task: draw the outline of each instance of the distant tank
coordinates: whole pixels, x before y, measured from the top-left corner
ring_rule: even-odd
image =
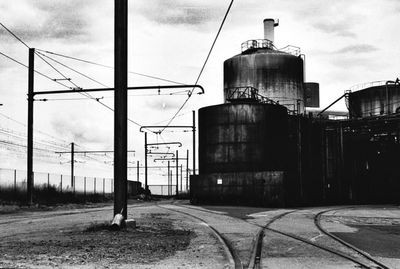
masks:
[[[375,82],[354,87],[362,89],[360,90],[348,93],[348,103],[349,113],[351,118],[360,118],[374,116],[379,116],[388,115],[396,113],[400,113],[400,84],[398,80],[394,81],[385,81]]]
[[[251,40],[247,41],[242,44],[242,53],[224,61],[224,90],[225,102],[229,102],[231,92],[238,88],[249,87],[253,87],[257,89],[259,94],[278,102],[283,105],[296,114],[302,114],[304,111],[304,86],[303,61],[299,49],[295,47],[286,47],[283,51],[277,50],[274,46],[274,27],[278,25],[271,19],[264,20],[264,39],[260,40]]]

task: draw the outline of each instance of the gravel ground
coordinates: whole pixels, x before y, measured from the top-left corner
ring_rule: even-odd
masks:
[[[108,229],[109,219],[112,215],[112,208],[107,207],[93,211],[93,208],[74,210],[37,212],[33,214],[22,212],[2,215],[0,222],[0,268],[224,268],[227,263],[227,259],[222,249],[208,228],[190,219],[183,218],[156,206],[152,202],[147,205],[135,205],[129,207],[128,212],[130,218],[135,218],[136,226],[128,222],[127,228],[120,231],[112,231]]]
[[[136,221],[136,227],[129,223],[126,229],[119,231],[112,231],[108,228],[113,212],[112,206],[105,203],[101,209],[92,204],[86,208],[73,205],[42,209],[7,209],[0,212],[0,268],[135,268],[139,269],[156,268],[208,268],[230,268],[230,262],[224,249],[209,227],[197,219],[168,209],[172,209],[189,213],[202,219],[219,231],[235,250],[243,265],[248,266],[254,241],[259,228],[251,224],[265,225],[271,218],[288,210],[278,209],[235,207],[217,207],[209,206],[199,211],[194,207],[179,207],[180,202],[175,204],[171,201],[160,201],[128,205],[128,216]],[[322,219],[323,226],[353,244],[367,251],[391,268],[400,268],[399,250],[400,234],[400,207],[383,208],[362,206],[351,209],[332,211],[325,214]],[[355,264],[321,250],[300,242],[266,230],[264,237],[261,266],[267,268],[356,268]],[[355,255],[319,232],[313,224],[313,215],[327,208],[305,208],[290,214],[274,223],[273,228],[289,232],[326,246],[339,249],[346,253]]]
[[[144,214],[137,220],[137,227],[128,223],[127,228],[120,231],[110,231],[108,223],[100,224],[94,224],[81,231],[76,229],[64,230],[58,233],[53,233],[14,237],[3,240],[0,246],[0,266],[5,267],[13,266],[20,267],[37,267],[41,268],[58,266],[63,267],[79,267],[83,265],[92,264],[97,268],[107,268],[115,265],[130,264],[144,264],[161,260],[172,255],[177,251],[186,249],[190,241],[196,235],[193,231],[174,228],[171,219],[166,218],[165,214]]]

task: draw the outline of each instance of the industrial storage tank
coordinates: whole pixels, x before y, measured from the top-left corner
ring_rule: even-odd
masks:
[[[287,132],[287,109],[279,105],[244,101],[200,108],[199,113],[199,177],[191,181],[191,188],[192,200],[199,202],[220,202],[244,204],[271,205],[284,205],[283,181],[285,173],[284,160],[286,156]]]
[[[355,92],[349,91],[348,96],[348,103],[349,113],[351,118],[360,118],[374,116],[378,116],[389,115],[395,113],[400,113],[400,84],[398,79],[395,81],[386,81],[374,82],[355,86],[352,88],[363,88]]]
[[[278,102],[283,105],[296,114],[302,114],[304,111],[304,86],[303,61],[299,49],[295,47],[289,47],[294,49],[285,51],[277,50],[274,45],[274,27],[278,25],[271,18],[264,20],[264,39],[260,40],[251,40],[247,41],[242,44],[242,53],[224,61],[224,90],[225,102],[229,102],[232,91],[236,91],[237,88],[252,87],[258,90],[258,94]]]
[[[305,107],[310,107],[317,108],[320,106],[319,97],[319,83],[313,82],[308,82],[304,83],[304,93]]]
[[[199,173],[217,173],[251,171],[280,171],[284,170],[285,147],[287,134],[287,111],[285,107],[271,104],[255,103],[232,103],[205,107],[199,110]]]
[[[289,114],[299,115],[304,113],[305,102],[304,89],[303,60],[297,47],[291,51],[277,50],[274,45],[274,27],[278,25],[273,19],[265,19],[264,24],[264,39],[247,41],[242,44],[242,53],[224,61],[224,104],[200,108],[199,113],[199,175],[191,178],[191,201],[201,203],[249,204],[261,206],[284,206],[288,198],[285,194],[285,187],[288,183],[288,144],[290,135],[288,134]]]

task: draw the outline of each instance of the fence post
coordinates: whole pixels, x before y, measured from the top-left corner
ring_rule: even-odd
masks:
[[[94,179],[94,194],[96,194],[96,176]]]
[[[86,177],[84,177],[84,196],[86,199]]]
[[[61,173],[60,186],[60,188],[61,194],[63,190],[62,189],[62,177],[63,177]]]
[[[103,178],[103,197],[105,197],[105,178]]]
[[[50,187],[50,173],[48,173],[47,180],[47,188],[49,191]]]
[[[77,177],[73,176],[73,193],[75,197],[76,191],[76,186],[75,182],[76,178]]]

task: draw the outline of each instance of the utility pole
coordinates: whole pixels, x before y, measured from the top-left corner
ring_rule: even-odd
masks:
[[[180,168],[180,187],[181,193],[183,191],[183,187],[182,183],[183,177],[183,166],[181,163]]]
[[[75,183],[74,182],[74,144],[72,141],[71,146],[71,187],[73,188]]]
[[[170,161],[168,161],[168,195],[171,195],[170,182]]]
[[[179,177],[178,168],[178,159],[179,161],[178,154],[178,150],[176,150],[176,195],[178,195],[178,175]]]
[[[188,191],[188,179],[189,175],[188,177],[189,167],[189,150],[187,150],[187,156],[186,160],[187,158],[186,165],[186,191]]]
[[[173,195],[172,186],[172,181],[173,173],[171,168],[170,173],[170,195],[172,196]]]
[[[140,171],[139,170],[139,161],[137,161],[137,181],[139,182],[140,181],[139,178]]]
[[[122,214],[125,220],[127,219],[127,105],[127,74],[128,72],[127,67],[128,63],[127,58],[127,48],[128,8],[128,0],[115,0],[114,3],[115,7],[114,14],[114,83],[114,110],[115,108],[114,117],[114,192],[114,215],[123,213]]]
[[[196,154],[195,156],[196,152],[196,136],[195,132],[196,134],[195,116],[195,112],[194,110],[192,111],[193,115],[193,175],[197,174],[196,173]]]
[[[29,52],[28,78],[28,115],[27,134],[28,138],[27,145],[27,202],[30,206],[33,202],[33,189],[34,185],[33,162],[33,120],[34,98],[34,61],[35,49],[30,47]]]
[[[147,132],[144,133],[145,137],[145,147],[144,145],[145,153],[145,190],[147,194],[148,186],[148,176],[147,171],[148,173],[147,168]]]

